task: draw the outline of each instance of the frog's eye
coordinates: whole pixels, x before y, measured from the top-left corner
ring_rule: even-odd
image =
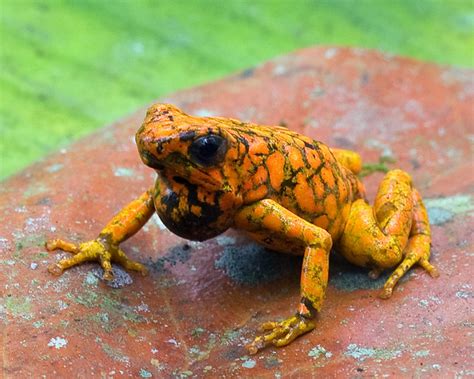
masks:
[[[189,153],[192,161],[200,165],[205,167],[209,167],[217,164],[221,162],[224,158],[225,154],[227,150],[227,141],[223,138],[217,135],[214,135],[210,135],[204,136],[197,139],[190,145],[189,149]]]

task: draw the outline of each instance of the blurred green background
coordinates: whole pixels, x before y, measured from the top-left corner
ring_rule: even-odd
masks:
[[[221,77],[298,48],[319,44],[362,46],[440,63],[473,67],[474,29],[474,4],[472,0],[256,0],[213,0],[59,1],[0,0],[0,178],[5,178],[35,160],[96,128],[111,122],[164,94]]]

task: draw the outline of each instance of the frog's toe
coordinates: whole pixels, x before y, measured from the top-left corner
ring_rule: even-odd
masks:
[[[83,251],[82,251],[78,247],[77,251],[71,252],[75,254],[73,257],[63,259],[58,262],[52,264],[48,267],[48,271],[52,274],[58,276],[62,274],[65,270],[81,263],[92,259],[90,255]],[[70,252],[72,251],[67,251]]]
[[[49,266],[48,271],[55,275],[61,275],[67,269],[87,261],[98,261],[104,271],[103,279],[107,281],[113,280],[114,276],[112,268],[112,261],[122,265],[126,269],[140,272],[142,275],[146,275],[148,271],[146,267],[142,264],[129,259],[125,253],[117,246],[105,243],[100,239],[93,240],[82,243],[77,246],[71,243],[58,239],[56,240],[51,240],[46,243],[46,249],[52,251],[60,249],[74,254],[74,256],[59,261]]]
[[[280,322],[267,322],[262,324],[259,329],[262,331],[266,331],[267,333],[256,337],[253,342],[245,346],[250,354],[256,354],[258,351],[271,344],[278,347],[287,345],[299,336],[315,328],[314,322],[298,314]]]
[[[418,263],[424,270],[428,272],[431,277],[436,278],[440,276],[438,269],[429,262],[428,259],[422,258]]]
[[[423,269],[427,271],[431,277],[436,278],[440,275],[436,267],[429,263],[428,259],[424,257],[420,257],[415,254],[409,254],[399,265],[390,276],[384,285],[383,290],[379,293],[379,297],[383,299],[387,299],[391,297],[394,288],[397,283],[408,271],[414,264],[420,265]]]
[[[75,254],[78,252],[78,248],[75,244],[59,239],[51,239],[53,240],[49,240],[45,243],[45,247],[48,251],[63,250],[67,252]]]
[[[142,276],[146,276],[148,274],[148,270],[145,265],[142,264],[138,262],[132,260],[120,249],[118,249],[114,257],[114,261],[115,261],[121,265],[126,269],[131,271],[135,271],[139,272]]]

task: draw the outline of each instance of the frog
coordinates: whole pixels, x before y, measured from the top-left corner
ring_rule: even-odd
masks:
[[[257,334],[246,347],[251,355],[270,345],[283,347],[316,327],[316,317],[321,311],[328,283],[329,257],[333,249],[354,265],[367,268],[370,278],[377,278],[383,271],[392,270],[379,295],[383,299],[389,299],[397,283],[414,265],[418,265],[433,277],[440,276],[437,268],[430,263],[431,230],[428,215],[420,194],[408,173],[399,169],[389,170],[382,179],[372,206],[367,202],[364,185],[358,175],[362,168],[362,157],[354,151],[329,147],[323,143],[282,126],[268,126],[221,117],[195,117],[187,114],[174,105],[158,103],[148,109],[143,123],[136,133],[135,140],[142,162],[157,172],[155,184],[118,212],[93,240],[76,244],[62,239],[51,239],[46,242],[46,250],[53,251],[60,249],[74,255],[49,265],[50,274],[59,275],[67,269],[86,261],[99,261],[103,271],[103,280],[113,280],[112,262],[145,275],[149,272],[146,265],[130,259],[119,245],[137,233],[156,212],[163,223],[173,233],[188,240],[201,241],[213,238],[230,229],[244,233],[258,243],[277,252],[302,255],[299,301],[295,313],[280,321],[265,321]]]

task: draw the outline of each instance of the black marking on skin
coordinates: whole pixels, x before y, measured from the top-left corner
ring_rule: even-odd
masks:
[[[244,153],[248,154],[249,148],[249,144],[247,140],[243,137],[242,136],[238,136],[237,139],[240,143],[242,143],[245,147],[246,152]]]
[[[141,150],[140,148],[140,155],[145,164],[150,167],[157,169],[163,169],[164,167],[161,162],[161,161],[156,158],[152,153],[147,150]]]
[[[160,198],[161,204],[165,206],[166,208],[166,212],[167,214],[171,214],[174,208],[177,208],[179,204],[179,198],[178,194],[172,191],[171,191]]]
[[[225,224],[221,227],[215,224],[222,212],[218,205],[218,197],[223,193],[219,191],[214,194],[215,198],[215,205],[198,201],[198,191],[199,187],[190,183],[185,179],[180,177],[174,177],[173,180],[178,183],[183,184],[187,190],[187,199],[186,206],[179,208],[180,196],[184,196],[184,194],[178,194],[170,189],[160,198],[161,206],[158,213],[162,221],[169,230],[175,234],[185,239],[201,241],[212,238],[220,234],[228,228]],[[191,206],[196,206],[201,208],[201,215],[198,216],[191,212]],[[163,181],[169,189],[170,188],[167,182]]]
[[[158,154],[161,154],[164,150],[164,144],[170,141],[171,139],[171,137],[165,137],[167,138],[162,138],[156,142],[156,150]]]
[[[306,142],[308,141],[303,141],[306,148],[308,148],[314,150],[319,150],[316,144],[317,143],[311,143],[313,144]]]
[[[303,318],[310,319],[314,318],[316,315],[317,311],[314,307],[312,302],[307,298],[306,297],[302,297],[300,301],[300,302],[304,304],[309,311],[311,313],[308,315],[298,314],[299,316]]]
[[[196,135],[196,132],[193,130],[189,131],[188,131],[180,133],[179,136],[180,141],[188,141],[194,139]]]
[[[237,165],[241,166],[243,164],[245,157],[249,156],[248,155],[249,149],[249,144],[247,140],[243,137],[241,136],[237,136],[236,138],[239,145],[242,144],[244,145],[245,149],[245,153],[241,154],[240,153],[240,146],[238,146],[238,150],[237,150],[240,155],[239,160],[238,159],[239,164]]]
[[[321,172],[325,165],[326,164],[322,162],[316,169],[312,169],[310,175],[309,174],[308,179],[313,179],[314,176],[319,176]]]

